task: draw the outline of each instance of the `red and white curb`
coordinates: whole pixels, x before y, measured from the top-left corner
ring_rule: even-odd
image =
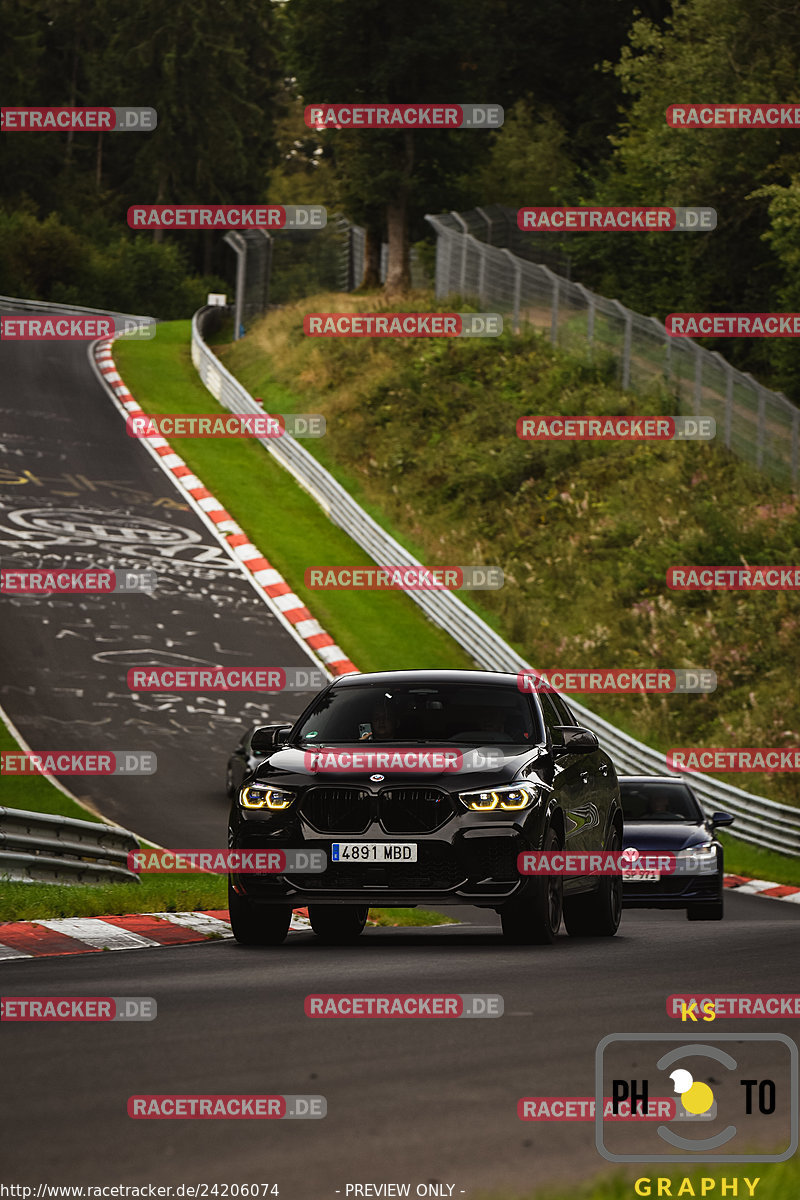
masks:
[[[773,882],[734,875],[726,874],[724,878],[724,886],[744,894],[753,894],[786,901],[800,905],[800,886],[777,884]]]
[[[159,457],[162,467],[167,470],[178,486],[199,508],[220,540],[245,568],[274,612],[326,667],[335,676],[358,672],[357,668],[319,623],[281,575],[252,543],[242,529],[163,437],[155,437],[142,440]],[[111,351],[112,339],[94,344],[94,359],[100,374],[117,399],[120,410],[125,416],[146,416],[118,374]]]
[[[71,918],[0,924],[0,960],[25,959],[99,952],[111,950],[131,950],[188,944],[233,937],[227,909],[202,911],[147,913],[91,918]],[[298,932],[311,930],[306,908],[293,911],[290,931]]]

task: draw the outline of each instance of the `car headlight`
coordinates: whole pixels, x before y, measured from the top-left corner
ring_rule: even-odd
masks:
[[[459,798],[470,811],[519,811],[529,807],[538,801],[541,791],[529,783],[511,784],[484,790],[459,793]]]
[[[717,846],[698,846],[676,852],[676,872],[681,873],[714,873],[717,868]]]
[[[264,785],[255,784],[242,787],[239,794],[240,803],[244,808],[253,809],[268,809],[274,811],[285,810],[291,805],[295,798],[294,793],[285,790]]]

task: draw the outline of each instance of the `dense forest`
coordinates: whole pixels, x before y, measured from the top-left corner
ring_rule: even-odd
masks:
[[[154,133],[4,133],[0,143],[0,293],[176,317],[189,314],[209,289],[223,286],[231,264],[220,233],[132,233],[124,219],[130,203],[317,201],[366,228],[369,283],[377,283],[377,249],[391,232],[389,288],[400,292],[407,284],[408,245],[431,236],[423,214],[498,202],[507,205],[605,203],[712,205],[718,212],[717,230],[701,235],[553,234],[554,248],[569,252],[574,279],[661,320],[669,311],[789,311],[800,308],[800,147],[797,130],[678,130],[666,126],[668,104],[695,101],[787,101],[796,98],[800,68],[800,17],[780,0],[414,0],[391,6],[383,0],[178,0],[170,5],[144,0],[134,8],[110,0],[1,0],[0,76],[5,105],[148,105],[158,110]],[[505,106],[505,125],[495,134],[467,131],[314,131],[302,122],[306,101],[489,101]],[[706,344],[794,398],[800,393],[800,371],[791,339],[707,340]]]

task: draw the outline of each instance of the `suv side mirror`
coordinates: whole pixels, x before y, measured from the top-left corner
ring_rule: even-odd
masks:
[[[252,754],[260,756],[266,756],[278,746],[285,743],[292,727],[288,725],[270,725],[257,728],[252,734],[250,743]]]
[[[556,757],[560,757],[573,754],[591,753],[599,748],[599,742],[595,734],[587,729],[576,726],[556,726],[552,728],[553,752]]]
[[[711,817],[711,824],[715,827],[720,827],[729,826],[733,824],[736,818],[730,813],[722,811],[718,811],[713,813]]]

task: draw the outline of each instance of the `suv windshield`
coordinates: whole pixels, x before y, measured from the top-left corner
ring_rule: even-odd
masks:
[[[439,745],[443,743],[531,745],[544,740],[527,698],[506,686],[414,683],[395,685],[348,685],[321,697],[303,721],[293,739],[304,745],[311,743],[331,745],[359,743],[403,744],[424,742]]]
[[[684,821],[690,823],[700,823],[704,817],[690,790],[682,783],[628,783],[620,780],[620,788],[624,821]]]

